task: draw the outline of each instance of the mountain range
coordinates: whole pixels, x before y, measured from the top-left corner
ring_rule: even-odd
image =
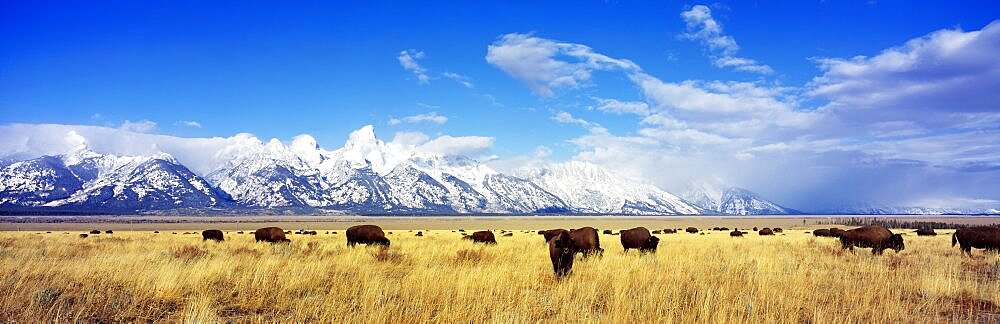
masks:
[[[696,184],[679,196],[645,182],[625,177],[590,163],[577,161],[541,164],[521,168],[507,175],[466,156],[434,154],[378,139],[370,124],[352,132],[343,147],[331,151],[323,149],[308,135],[298,136],[288,143],[272,140],[266,143],[248,134],[238,135],[235,143],[214,154],[222,162],[203,175],[196,174],[169,154],[161,153],[145,156],[125,156],[93,152],[83,144],[64,154],[17,161],[5,160],[0,163],[0,210],[15,211],[73,210],[115,212],[166,213],[180,210],[226,212],[273,210],[379,215],[486,214],[712,215],[796,214],[801,212],[781,206],[745,189],[723,185],[719,182]]]

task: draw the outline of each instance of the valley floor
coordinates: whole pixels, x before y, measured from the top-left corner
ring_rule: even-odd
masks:
[[[703,235],[685,233],[661,235],[660,249],[654,254],[622,253],[619,236],[601,235],[604,257],[578,258],[571,275],[561,280],[554,277],[543,238],[528,229],[587,225],[617,229],[641,223],[649,228],[698,226],[690,222],[672,223],[667,220],[629,219],[542,222],[524,225],[481,219],[448,218],[406,227],[400,223],[373,221],[390,231],[391,249],[346,247],[342,222],[330,227],[302,226],[320,231],[318,235],[290,235],[291,244],[254,244],[252,233],[229,232],[225,243],[203,242],[199,234],[121,230],[80,239],[68,229],[45,232],[0,232],[0,318],[4,322],[78,321],[127,322],[145,321],[328,322],[532,322],[543,321],[654,322],[845,322],[1000,321],[1000,255],[975,250],[971,259],[951,246],[950,230],[939,230],[935,237],[917,237],[907,230],[905,251],[874,256],[867,250],[843,251],[835,239],[812,237],[800,218],[753,221],[756,226],[786,226],[785,235],[732,238],[726,232],[710,231]],[[456,228],[470,230],[486,228],[515,230],[512,237],[497,236],[498,245],[475,245],[462,239]],[[704,220],[703,226],[735,226],[719,219]],[[432,229],[422,237],[415,237],[416,229]],[[102,229],[127,224],[101,224]]]

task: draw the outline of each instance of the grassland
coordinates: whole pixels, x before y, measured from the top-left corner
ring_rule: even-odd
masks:
[[[622,253],[617,236],[601,235],[604,257],[577,260],[571,277],[555,279],[541,237],[518,230],[513,237],[499,237],[496,246],[473,245],[450,230],[432,230],[422,238],[407,230],[391,230],[392,248],[347,248],[342,230],[330,235],[322,228],[317,236],[291,235],[291,245],[255,244],[251,234],[228,233],[226,243],[202,242],[199,234],[116,230],[114,234],[80,239],[75,232],[0,232],[0,321],[108,321],[365,322],[532,322],[543,321],[628,322],[852,322],[999,321],[1000,310],[1000,255],[976,251],[971,259],[950,246],[950,230],[935,237],[906,236],[906,250],[873,257],[867,250],[843,251],[834,239],[814,237],[804,233],[809,228],[796,228],[780,236],[731,238],[725,233],[661,235],[660,250],[654,254]]]

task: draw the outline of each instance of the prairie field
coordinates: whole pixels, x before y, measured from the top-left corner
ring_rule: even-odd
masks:
[[[704,235],[683,233],[656,235],[662,239],[657,252],[643,255],[634,250],[623,254],[618,236],[600,235],[604,256],[577,259],[570,276],[561,279],[554,277],[544,238],[526,229],[513,230],[514,236],[501,236],[497,227],[497,245],[475,245],[453,230],[431,230],[416,238],[416,230],[387,230],[392,247],[346,247],[343,229],[317,229],[318,235],[290,235],[291,244],[254,243],[252,233],[227,232],[225,242],[202,241],[200,233],[185,234],[181,231],[122,231],[79,238],[80,231],[0,232],[0,322],[81,321],[90,322],[183,321],[218,322],[511,322],[813,322],[832,323],[849,322],[1000,321],[1000,256],[975,249],[970,259],[951,246],[951,230],[940,230],[937,237],[916,237],[911,230],[893,229],[906,234],[906,250],[873,256],[868,249],[842,250],[837,239],[812,237],[811,226],[786,229],[784,235],[762,237],[753,232],[742,238],[730,238],[727,232],[709,231]]]

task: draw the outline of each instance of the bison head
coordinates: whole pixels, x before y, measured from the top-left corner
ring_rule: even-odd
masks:
[[[659,240],[659,238],[655,236],[651,236],[644,242],[643,247],[644,250],[653,251],[655,252],[657,248]]]
[[[552,255],[554,268],[557,276],[565,276],[571,270],[573,263],[576,251],[570,234],[566,231],[562,232],[551,240],[551,252],[556,252]]]
[[[377,239],[377,243],[386,247],[389,247],[391,243],[389,239],[384,237]]]
[[[889,247],[897,252],[904,250],[905,246],[902,236],[899,234],[893,234],[890,238],[890,245]]]

